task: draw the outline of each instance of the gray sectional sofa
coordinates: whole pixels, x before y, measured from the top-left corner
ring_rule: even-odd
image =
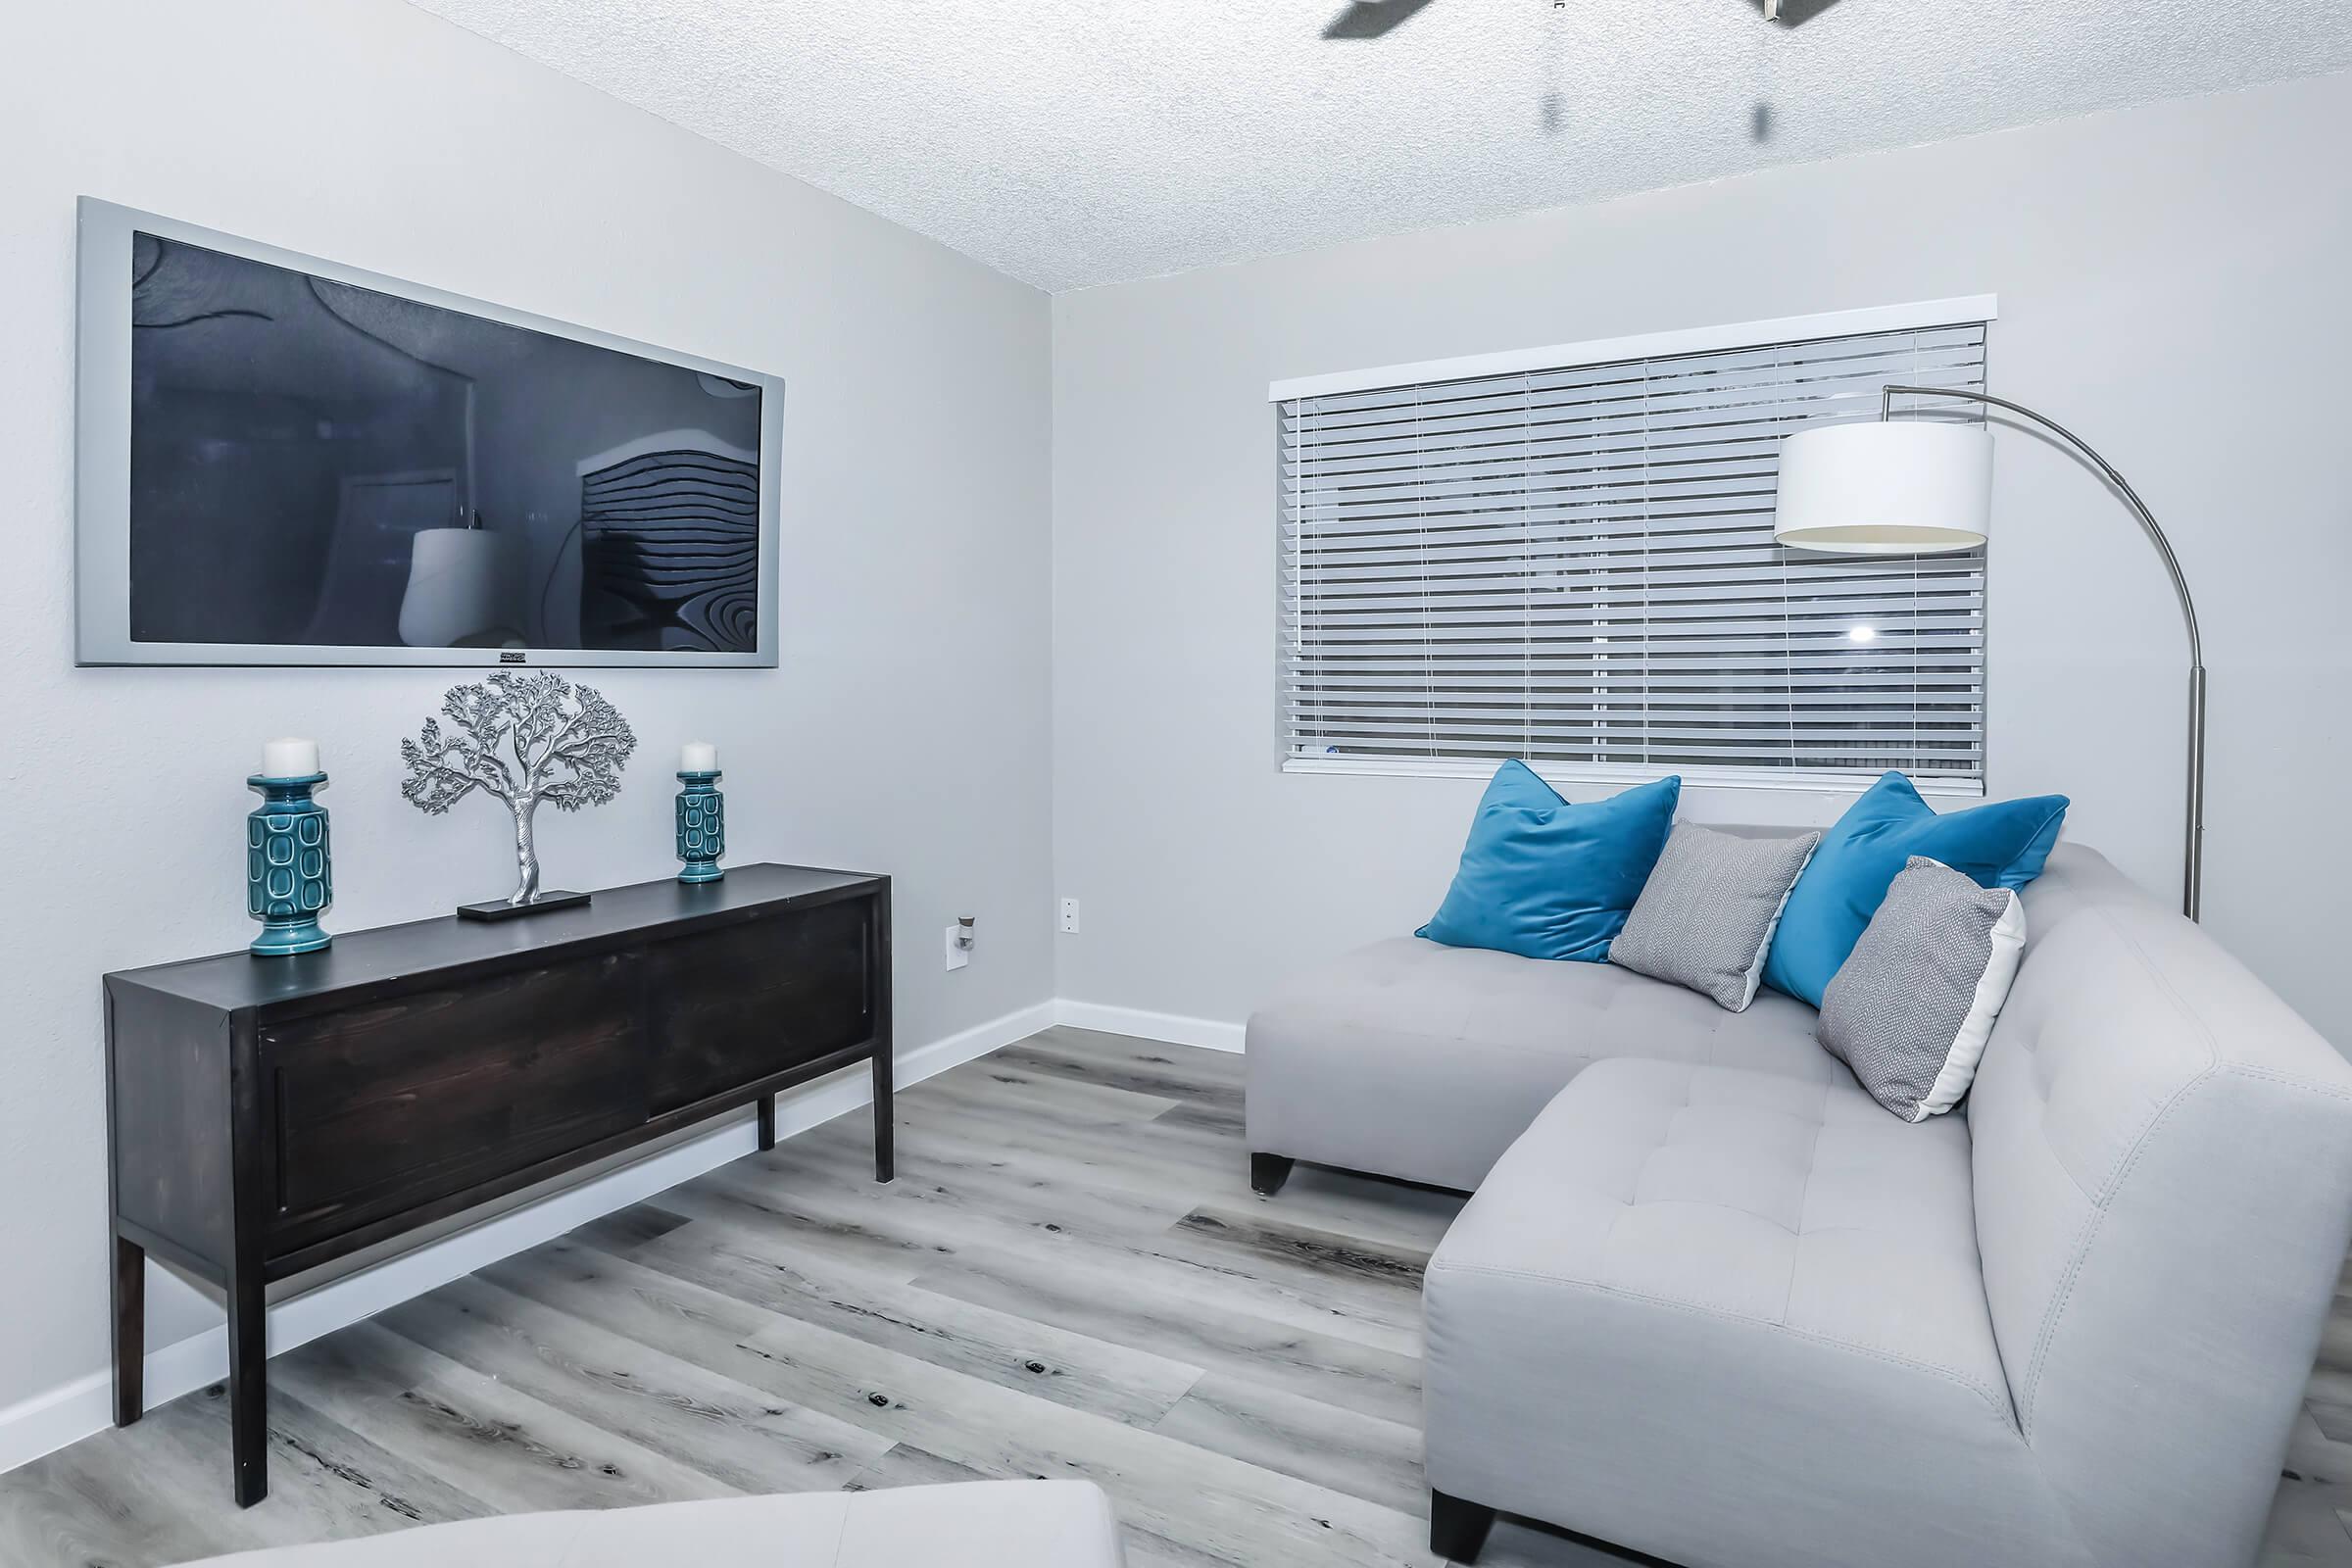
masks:
[[[1814,1041],[1812,1008],[1769,991],[1745,1013],[1604,964],[1546,963],[1409,940],[1379,944],[1302,979],[1250,1021],[1247,1123],[1259,1190],[1272,1191],[1296,1157],[1476,1191],[1426,1270],[1426,1453],[1435,1550],[1470,1560],[1497,1509],[1696,1568],[1988,1564],[2206,1568],[2252,1559],[2352,1228],[2352,1065],[2199,929],[2158,905],[2088,849],[2062,845],[2026,893],[2028,951],[1964,1111],[1911,1126],[1885,1111]]]

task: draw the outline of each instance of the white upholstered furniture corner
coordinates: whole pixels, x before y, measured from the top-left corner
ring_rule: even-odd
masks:
[[[649,1568],[759,1564],[759,1568],[1119,1568],[1123,1560],[1116,1522],[1105,1494],[1090,1481],[987,1482],[855,1493],[829,1492],[695,1501],[610,1510],[537,1513],[425,1526],[348,1542],[275,1548],[211,1559],[186,1568]]]

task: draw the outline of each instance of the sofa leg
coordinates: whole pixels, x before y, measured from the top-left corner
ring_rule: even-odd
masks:
[[[1493,1508],[1454,1497],[1433,1489],[1430,1495],[1430,1545],[1433,1552],[1452,1563],[1469,1564],[1475,1561],[1495,1519],[1495,1512]]]
[[[1252,1152],[1250,1155],[1250,1184],[1253,1191],[1260,1196],[1271,1197],[1277,1193],[1288,1179],[1294,1164],[1293,1157],[1270,1153]]]

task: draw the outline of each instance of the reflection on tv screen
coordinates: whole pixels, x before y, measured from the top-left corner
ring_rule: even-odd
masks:
[[[129,626],[136,642],[751,653],[759,647],[760,388],[659,361],[139,232],[133,240]]]

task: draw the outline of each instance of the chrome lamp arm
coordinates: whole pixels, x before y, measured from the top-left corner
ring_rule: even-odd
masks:
[[[2186,805],[2182,907],[2189,920],[2200,918],[2206,740],[2206,677],[2199,627],[2189,589],[2173,548],[2144,502],[2118,470],[2080,437],[2035,411],[1978,390],[1888,384],[1883,389],[1881,419],[1892,419],[1895,396],[1935,397],[1969,401],[2001,409],[2050,432],[2086,461],[2126,499],[2168,572],[2186,627],[2191,662],[2189,696]]]

